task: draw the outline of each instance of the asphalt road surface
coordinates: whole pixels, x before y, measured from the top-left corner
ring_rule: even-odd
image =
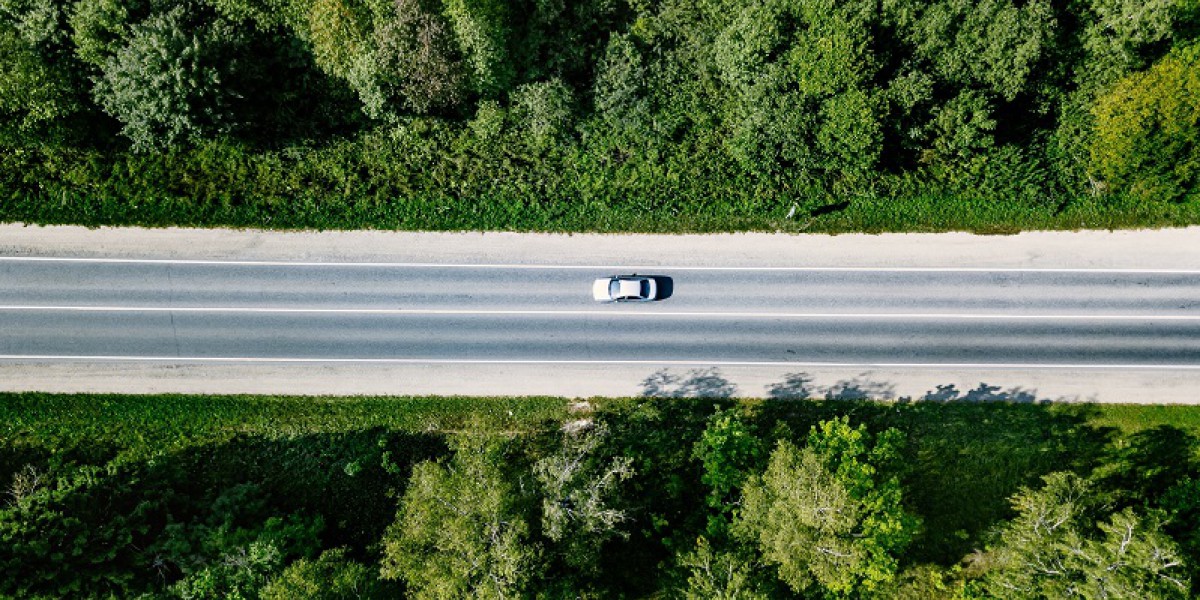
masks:
[[[1106,368],[1200,370],[1200,270],[740,268],[657,267],[646,274],[669,280],[670,298],[649,304],[600,304],[590,298],[591,280],[619,272],[607,267],[571,266],[175,261],[0,257],[0,362],[145,361],[180,363],[228,362],[625,364],[915,366],[1102,369]]]

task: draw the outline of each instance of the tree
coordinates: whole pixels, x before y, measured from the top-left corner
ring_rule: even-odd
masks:
[[[605,129],[615,129],[617,133],[639,137],[645,135],[644,125],[650,120],[650,103],[647,97],[647,68],[640,52],[628,34],[614,34],[608,42],[604,54],[597,67],[596,77],[592,90],[594,108]]]
[[[343,547],[325,551],[315,560],[302,558],[290,564],[261,590],[260,597],[264,600],[355,600],[363,598],[381,598],[385,596],[376,574],[368,566],[350,559],[347,555],[347,549]]]
[[[173,146],[192,139],[230,131],[234,124],[231,103],[238,94],[226,84],[226,74],[234,66],[231,55],[241,42],[240,36],[227,24],[220,21],[208,23],[194,21],[199,9],[182,3],[164,13],[155,14],[133,27],[127,43],[105,61],[102,74],[94,89],[95,98],[103,109],[123,123],[122,133],[132,141],[135,149],[140,151]]]
[[[967,159],[993,146],[993,134],[998,122],[993,118],[989,98],[984,94],[968,88],[963,90],[955,97],[935,109],[929,128],[932,134],[932,148],[937,157],[944,160],[960,160]]]
[[[172,594],[184,600],[217,600],[221,599],[248,600],[256,596],[259,589],[264,586],[270,576],[279,570],[282,560],[279,549],[272,542],[257,540],[221,556],[220,560],[187,574],[187,576],[170,586]]]
[[[1101,599],[1151,599],[1187,597],[1188,583],[1177,547],[1161,530],[1161,519],[1155,514],[1140,515],[1130,508],[1111,514],[1104,512],[1104,498],[1087,481],[1071,473],[1059,472],[1043,477],[1044,486],[1039,490],[1024,489],[1011,500],[1018,516],[1002,528],[997,544],[990,551],[995,563],[986,576],[987,591],[998,598],[1027,598],[1031,597]]]
[[[46,134],[69,117],[84,110],[84,75],[70,48],[66,12],[62,3],[51,0],[0,0],[0,124],[6,136],[14,134],[23,143],[41,144]]]
[[[1192,597],[1200,596],[1200,528],[1195,527],[1200,520],[1200,478],[1190,475],[1183,477],[1163,493],[1158,505],[1166,513],[1168,521],[1163,529],[1176,541],[1184,558],[1193,584]]]
[[[761,591],[761,587],[756,575],[756,564],[735,552],[723,552],[713,550],[708,540],[702,537],[697,540],[696,548],[681,559],[680,564],[688,573],[686,585],[681,591],[681,596],[689,600],[764,600],[769,597]]]
[[[1091,164],[1094,172],[1113,186],[1141,198],[1176,200],[1200,195],[1200,43],[1175,50],[1148,70],[1127,75],[1098,98],[1093,110],[1096,127],[1091,146]]]
[[[764,452],[760,441],[744,420],[739,408],[735,407],[728,410],[718,411],[711,416],[705,429],[693,448],[693,456],[702,462],[704,471],[701,479],[711,490],[705,501],[717,514],[709,517],[708,535],[719,539],[727,534],[729,520],[744,482],[752,474],[760,471]]]
[[[509,39],[511,35],[507,5],[503,0],[445,0],[445,13],[454,32],[466,64],[472,88],[476,93],[488,98],[495,98],[508,89],[514,74],[508,51]]]
[[[14,30],[0,24],[0,122],[11,126],[25,138],[32,138],[31,134],[44,125],[57,121],[76,112],[81,108],[70,74],[60,66],[48,60],[34,48]]]
[[[878,68],[871,46],[869,18],[874,4],[863,2],[834,2],[830,0],[757,0],[736,12],[712,42],[713,68],[729,97],[723,103],[723,120],[730,133],[725,142],[731,154],[749,171],[770,174],[788,170],[808,176],[824,173],[858,174],[873,166],[878,159],[879,105],[872,99],[869,83]]]
[[[532,470],[542,492],[542,530],[546,537],[565,546],[566,564],[589,571],[596,571],[600,545],[614,535],[621,535],[617,527],[628,518],[624,511],[613,505],[619,484],[633,476],[632,460],[627,457],[615,457],[607,461],[597,452],[608,436],[607,427],[601,424],[577,431],[564,432],[561,449],[536,462]]]
[[[522,595],[539,571],[539,548],[530,538],[528,520],[530,499],[522,486],[512,485],[502,467],[506,462],[504,444],[472,434],[455,439],[453,457],[445,464],[427,461],[416,466],[402,499],[397,517],[384,536],[381,574],[384,579],[404,579],[412,597],[427,599],[510,598]]]
[[[846,417],[819,423],[809,434],[807,447],[801,449],[786,440],[780,442],[772,453],[765,473],[747,482],[743,496],[743,506],[733,527],[736,535],[758,546],[766,563],[777,566],[780,578],[798,593],[816,589],[842,596],[862,595],[895,577],[898,555],[911,541],[920,522],[903,511],[900,486],[896,477],[885,477],[878,470],[895,459],[899,444],[898,432],[891,429],[879,435],[872,446],[865,426],[851,427]]]
[[[1176,25],[1177,10],[1183,3],[1176,0],[1093,0],[1080,7],[1084,24],[1080,34],[1081,42],[1086,53],[1076,77],[1081,87],[1090,90],[1102,89],[1125,74],[1146,68],[1163,52],[1162,44],[1171,38]]]
[[[514,119],[522,129],[530,146],[536,150],[546,150],[567,136],[573,115],[573,96],[571,90],[560,80],[556,78],[548,81],[525,84],[515,89],[512,94]]]
[[[1035,83],[1039,64],[1053,49],[1053,38],[1057,23],[1049,0],[1018,2],[1011,0],[943,0],[935,2],[914,2],[910,0],[885,0],[883,5],[887,21],[894,23],[913,50],[914,57],[929,65],[938,78],[950,86],[952,95],[960,90],[980,87],[1008,101],[1031,89]]]
[[[371,51],[370,43],[371,25],[370,14],[366,6],[356,0],[313,0],[308,14],[309,34],[314,58],[318,66],[329,74],[344,79],[352,79],[358,62]]]
[[[387,21],[375,30],[375,53],[376,71],[386,92],[401,106],[418,113],[427,113],[436,109],[457,107],[465,98],[467,80],[465,68],[461,59],[453,33],[443,17],[425,9],[419,0],[395,0],[395,17]]]
[[[70,16],[70,23],[75,54],[83,62],[98,69],[102,69],[106,61],[117,53],[127,40],[131,25],[149,16],[149,7],[147,2],[141,1],[124,2],[120,0],[79,0]]]

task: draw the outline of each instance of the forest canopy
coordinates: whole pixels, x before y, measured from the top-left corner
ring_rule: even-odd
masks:
[[[1197,91],[1200,3],[1196,0],[918,0],[133,0],[0,0],[0,219],[56,222],[458,229],[702,230],[725,229],[999,229],[1192,223],[1200,221],[1200,95]]]
[[[1200,410],[1193,406],[1108,405],[932,399],[873,402],[832,398],[819,399],[637,398],[582,401],[554,398],[380,397],[353,398],[0,394],[0,598],[245,598],[282,599],[643,598],[736,599],[849,598],[945,600],[1056,598],[1155,600],[1194,598],[1200,590]],[[715,370],[690,376],[723,381]]]

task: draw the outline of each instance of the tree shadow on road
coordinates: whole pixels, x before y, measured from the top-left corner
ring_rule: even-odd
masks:
[[[722,376],[717,368],[691,370],[683,374],[676,374],[667,369],[662,369],[647,377],[642,383],[642,396],[680,398],[729,398],[737,393],[737,386]]]

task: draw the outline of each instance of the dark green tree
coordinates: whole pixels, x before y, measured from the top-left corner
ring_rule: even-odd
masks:
[[[232,105],[239,92],[228,85],[227,76],[236,68],[235,57],[243,39],[229,24],[221,21],[196,22],[196,7],[181,4],[166,12],[153,15],[132,28],[126,44],[105,61],[101,76],[94,89],[95,100],[103,109],[122,123],[122,132],[138,151],[175,146],[190,140],[230,132],[237,122]]]

